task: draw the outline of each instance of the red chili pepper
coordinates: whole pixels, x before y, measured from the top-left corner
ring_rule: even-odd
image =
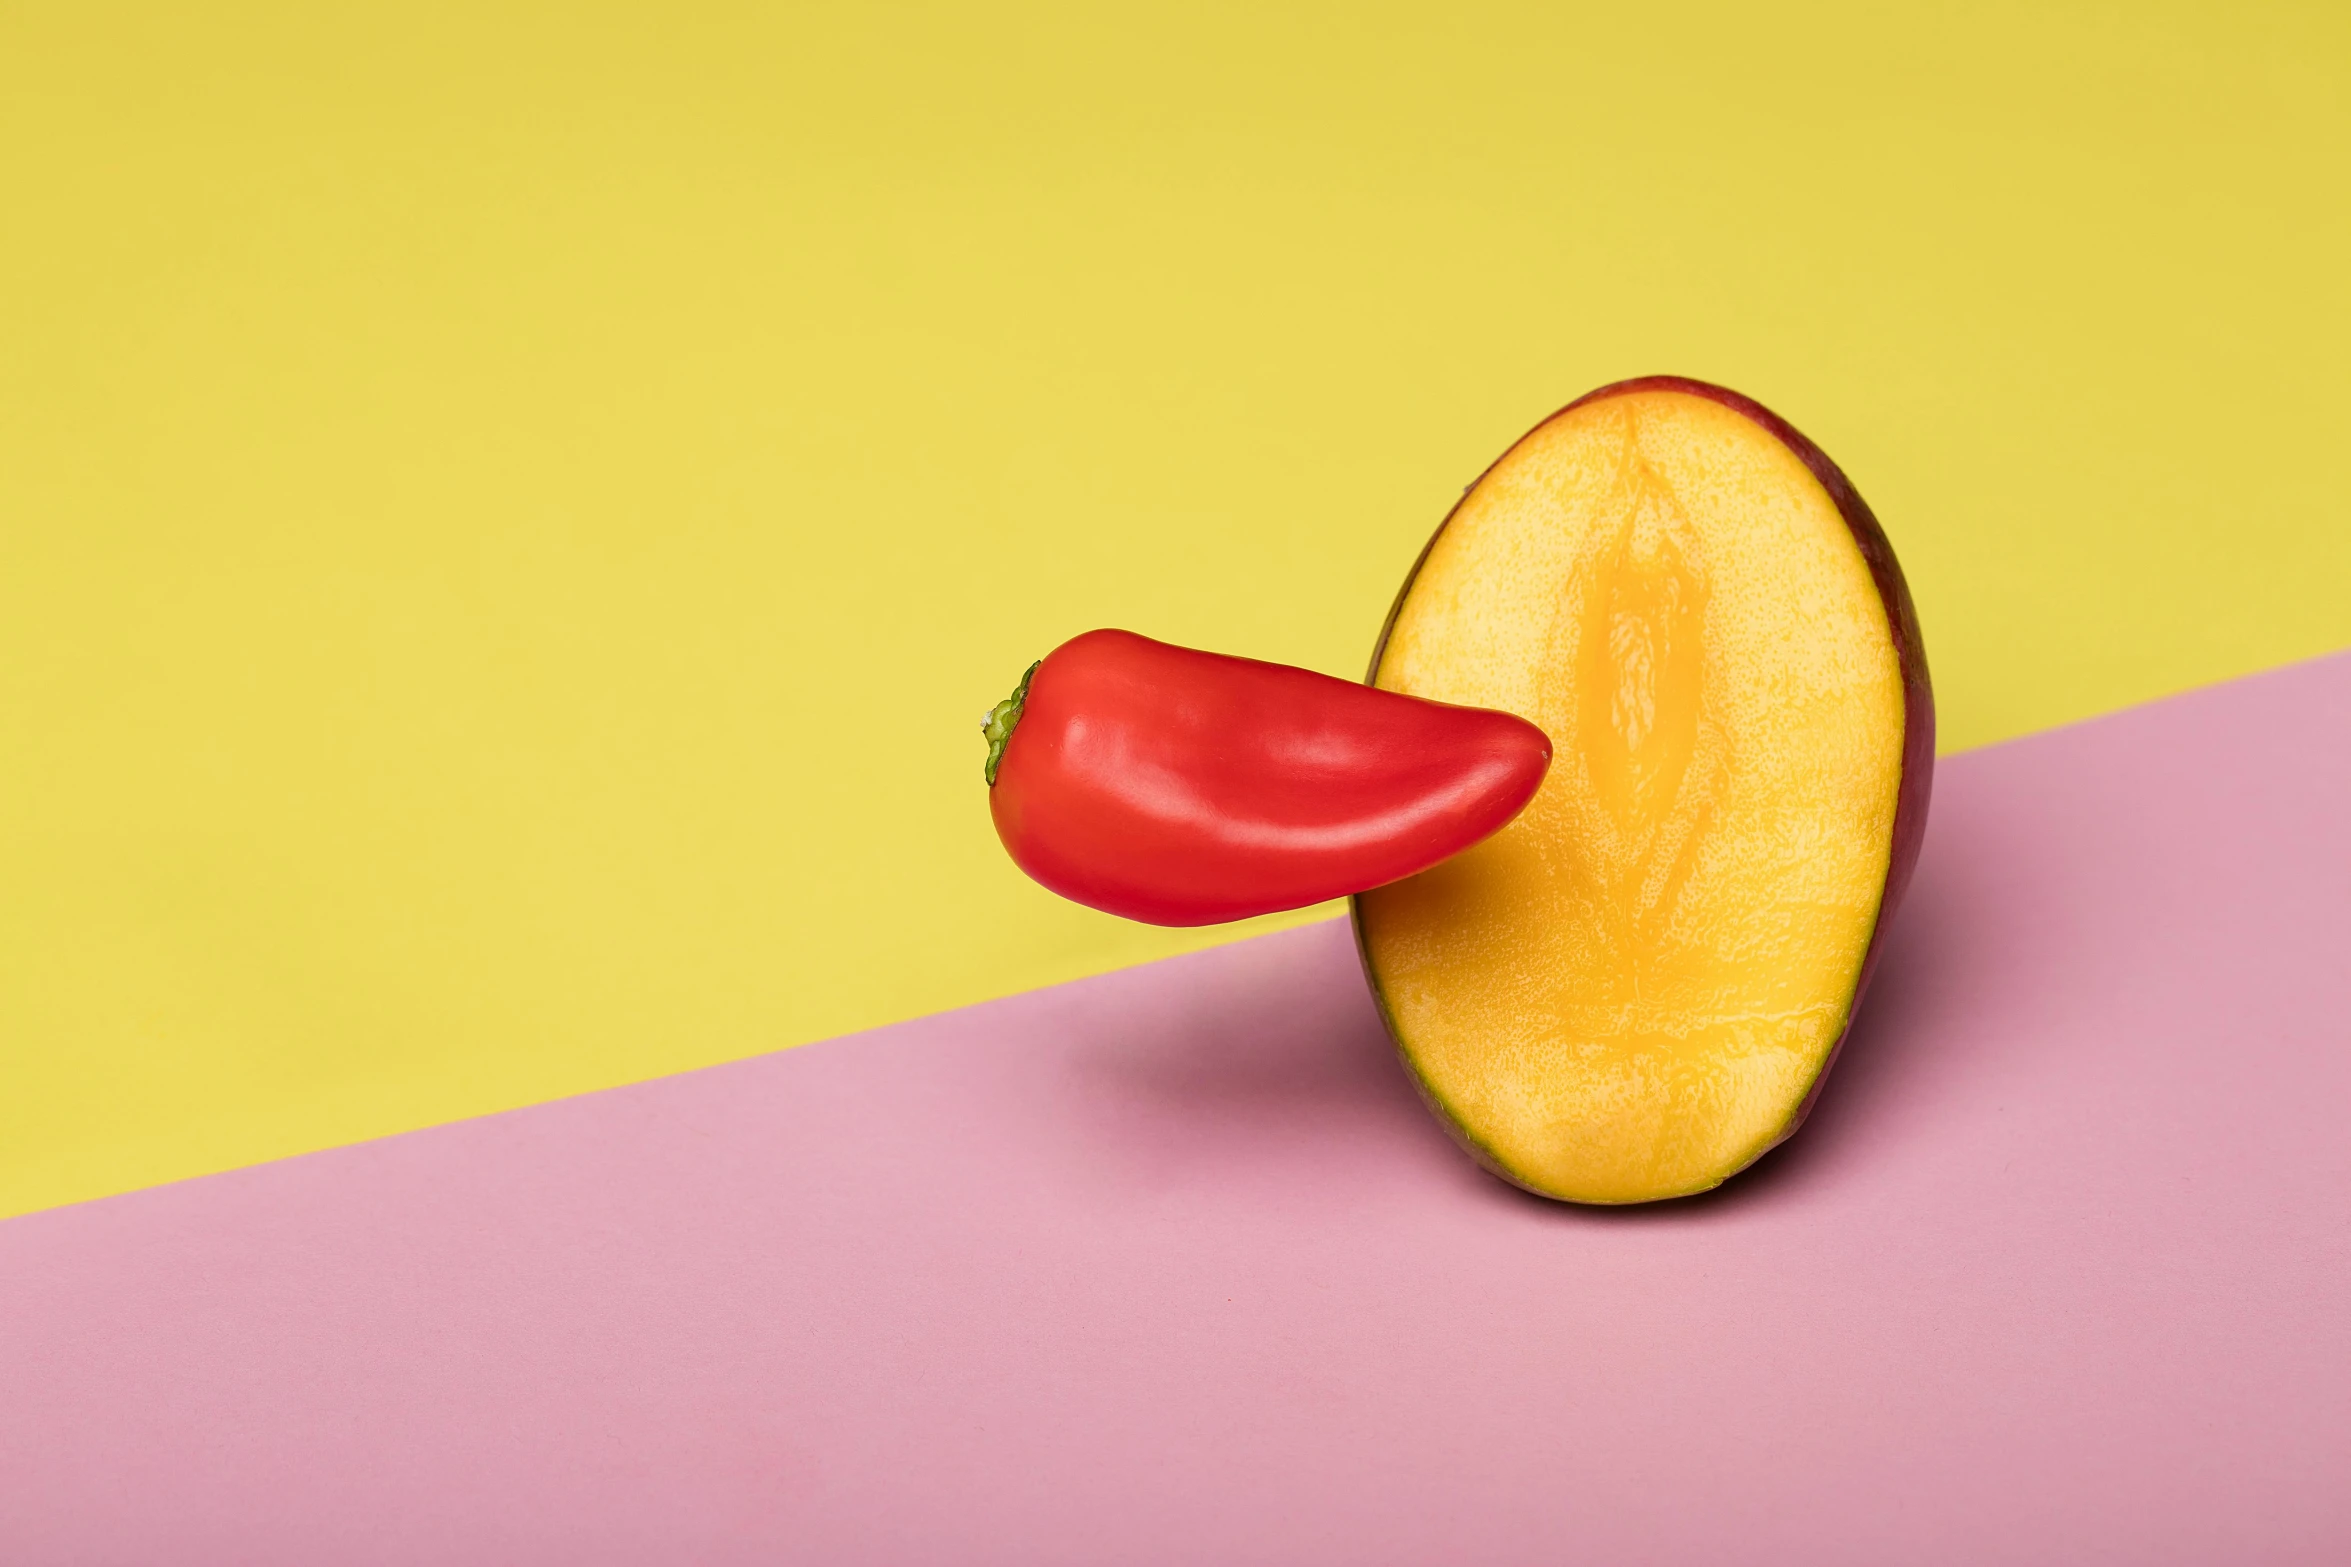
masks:
[[[1277,664],[1192,650],[1112,629],[1078,635],[1032,667],[1013,696],[988,714],[990,807],[1001,840],[1019,867],[1054,892],[1097,909],[1159,925],[1203,925],[1304,906],[1388,883],[1432,866],[1500,829],[1531,799],[1549,763],[1551,744],[1535,725],[1508,713],[1436,703]]]

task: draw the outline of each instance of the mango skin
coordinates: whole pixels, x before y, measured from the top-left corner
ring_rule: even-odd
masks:
[[[1703,398],[1735,412],[1761,428],[1793,453],[1829,496],[1862,555],[1886,617],[1901,676],[1904,702],[1904,738],[1887,870],[1877,916],[1835,1043],[1785,1124],[1756,1154],[1757,1159],[1793,1136],[1808,1118],[1851,1034],[1852,1026],[1880,959],[1887,930],[1908,888],[1923,840],[1931,800],[1935,745],[1935,716],[1931,679],[1914,601],[1884,528],[1849,479],[1818,445],[1762,403],[1727,388],[1685,376],[1655,375],[1606,384],[1563,406],[1528,430],[1528,437],[1567,412],[1611,398],[1646,392],[1673,392]],[[1548,1201],[1567,1200],[1529,1184],[1505,1166],[1429,1087],[1413,1061],[1371,958],[1360,896],[1350,900],[1351,922],[1365,978],[1399,1059],[1430,1112],[1474,1161],[1501,1180]],[[1463,504],[1526,439],[1524,435],[1469,484],[1426,543],[1401,584],[1374,644],[1364,681],[1375,684],[1392,633],[1427,561]],[[1753,1166],[1752,1159],[1724,1179]]]

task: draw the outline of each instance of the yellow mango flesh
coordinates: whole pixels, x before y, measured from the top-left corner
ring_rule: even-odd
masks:
[[[1645,389],[1574,406],[1525,438],[1463,499],[1407,587],[1373,675],[1378,686],[1446,701],[1509,709],[1542,726],[1556,751],[1541,792],[1509,828],[1432,871],[1360,896],[1355,907],[1368,967],[1406,1060],[1459,1132],[1499,1171],[1532,1190],[1572,1201],[1619,1204],[1687,1194],[1717,1185],[1781,1139],[1844,1030],[1886,882],[1905,738],[1902,675],[1887,611],[1838,507],[1790,448],[1739,412],[1691,393]]]

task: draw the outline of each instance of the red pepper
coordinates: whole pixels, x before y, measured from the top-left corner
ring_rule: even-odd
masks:
[[[1176,647],[1121,630],[1096,630],[1071,639],[1031,668],[1017,692],[989,714],[991,811],[1001,840],[1016,863],[1039,883],[1072,900],[1125,917],[1161,925],[1204,925],[1297,907],[1383,885],[1432,866],[1500,829],[1532,798],[1550,761],[1550,742],[1536,726],[1511,714],[1432,702],[1282,665]]]

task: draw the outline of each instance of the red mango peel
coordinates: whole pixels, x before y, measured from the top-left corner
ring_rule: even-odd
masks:
[[[987,715],[989,806],[1001,841],[1020,869],[1054,892],[1099,910],[1152,924],[1193,927],[1292,909],[1384,885],[1429,868],[1500,830],[1532,799],[1550,762],[1551,743],[1537,726],[1508,713],[1428,701],[1294,667],[1173,646],[1126,631],[1101,629],[1075,637],[1032,666],[1016,692]]]

